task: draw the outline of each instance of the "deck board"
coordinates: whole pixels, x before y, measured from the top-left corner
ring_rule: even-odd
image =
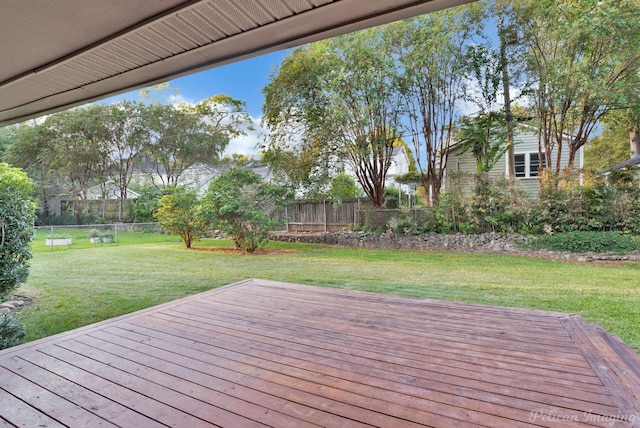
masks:
[[[412,427],[427,426],[550,427],[637,426],[640,422],[640,357],[622,342],[577,315],[412,298],[260,280],[248,280],[0,352],[0,427],[28,426],[213,427],[271,426],[276,427]]]

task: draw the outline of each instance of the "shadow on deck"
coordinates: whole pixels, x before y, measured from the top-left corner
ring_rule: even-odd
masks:
[[[619,340],[577,315],[428,300],[258,280],[248,280],[0,352],[0,426],[53,427],[140,427],[171,426],[192,428],[218,426],[329,427],[500,426],[640,426],[640,357]]]

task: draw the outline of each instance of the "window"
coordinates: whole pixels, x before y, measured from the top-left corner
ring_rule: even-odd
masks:
[[[514,157],[515,174],[517,178],[530,178],[538,176],[540,170],[546,167],[546,161],[545,154],[540,155],[538,152],[533,152],[529,153],[525,153],[515,154]]]
[[[527,176],[526,173],[526,155],[524,154],[516,154],[514,155],[515,165],[515,176],[518,178],[523,178]]]

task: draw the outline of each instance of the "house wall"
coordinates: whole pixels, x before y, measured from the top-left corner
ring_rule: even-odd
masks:
[[[470,177],[473,177],[477,170],[476,164],[476,160],[470,151],[461,155],[460,149],[454,147],[449,156],[446,172],[445,186],[451,185],[450,174],[455,173]],[[521,125],[514,131],[514,148],[515,154],[525,154],[538,153],[538,140],[537,129],[533,127],[525,125]],[[538,177],[529,177],[525,178],[516,178],[520,185],[532,196],[537,196],[539,189],[539,181]],[[507,158],[505,153],[498,161],[490,173],[490,177],[498,179],[504,177],[508,177],[508,171]],[[561,158],[561,167],[565,167],[568,162],[568,147],[565,141]],[[576,166],[579,170],[583,168],[583,148],[580,148],[576,161]],[[463,192],[469,192],[473,191],[473,180],[469,179],[463,186]],[[555,150],[552,154],[554,166],[556,153]]]

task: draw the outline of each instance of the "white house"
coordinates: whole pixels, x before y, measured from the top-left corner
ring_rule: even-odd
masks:
[[[402,184],[395,181],[395,177],[405,174],[409,172],[409,158],[405,146],[394,146],[390,163],[385,180],[384,187],[394,188],[400,190],[405,194],[409,193],[413,193],[416,191],[410,185]],[[344,168],[344,172],[353,178],[357,183],[357,177],[351,165],[345,163]]]
[[[540,158],[537,128],[524,124],[518,124],[514,130],[515,171],[516,179],[532,197],[539,193],[539,172],[547,163],[543,152]],[[472,177],[477,171],[477,162],[471,151],[463,152],[462,147],[455,143],[450,150],[447,165],[445,170],[444,191],[450,182],[450,178],[457,174]],[[508,158],[505,153],[494,166],[488,176],[495,178],[508,177]],[[565,137],[560,163],[561,168],[567,166],[568,160],[568,145],[570,136]],[[578,151],[574,167],[580,171],[584,165],[584,152],[582,146]],[[551,153],[554,163],[557,155],[557,148]],[[469,191],[472,187],[471,181],[468,187],[463,187]]]

